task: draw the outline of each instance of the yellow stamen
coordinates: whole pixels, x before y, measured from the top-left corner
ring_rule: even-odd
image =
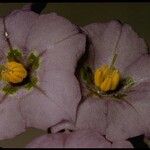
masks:
[[[117,87],[121,78],[121,76],[119,70],[118,70],[113,67],[109,67],[108,65],[104,65],[100,68],[96,69],[94,76],[94,80],[95,84],[98,88],[100,88],[101,91],[105,92],[115,90]]]
[[[7,62],[4,66],[4,68],[1,73],[1,75],[2,79],[8,82],[14,83],[18,83],[22,82],[25,77],[26,79],[27,73],[27,72],[24,66],[20,63],[14,62],[16,61],[10,61],[12,62]]]

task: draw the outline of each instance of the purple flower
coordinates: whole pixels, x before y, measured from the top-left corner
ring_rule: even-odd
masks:
[[[77,130],[79,131],[72,132],[56,133],[44,135],[40,137],[36,138],[27,145],[26,148],[133,148],[132,144],[130,142],[126,141],[119,141],[111,143],[106,139],[98,132],[94,130]]]
[[[24,9],[15,11],[4,18],[0,18],[0,50],[1,64],[5,64],[10,59],[20,62],[26,66],[27,76],[21,83],[13,84],[2,80],[0,85],[1,89],[0,97],[1,101],[0,106],[0,139],[11,138],[25,131],[25,128],[30,127],[40,128],[45,130],[47,128],[65,120],[65,124],[68,121],[73,122],[75,121],[76,113],[76,109],[81,97],[78,81],[74,75],[76,64],[78,60],[84,51],[85,43],[85,36],[79,33],[78,28],[66,19],[54,13],[39,15],[25,8]]]
[[[104,64],[110,64],[115,53],[117,56],[114,66],[120,71],[122,79],[120,82],[121,84],[116,91],[104,92],[99,90],[95,92],[98,96],[92,93],[92,97],[91,95],[86,98],[88,92],[92,91],[88,90],[83,82],[82,83],[83,96],[85,96],[85,100],[79,107],[76,125],[77,129],[94,129],[98,131],[103,135],[106,135],[106,138],[112,141],[122,140],[142,134],[150,134],[150,116],[149,118],[150,110],[150,58],[146,44],[143,39],[138,36],[128,24],[122,24],[117,21],[111,21],[106,23],[95,23],[88,25],[84,27],[84,31],[88,34],[90,42],[90,46],[89,50],[90,56],[86,63],[90,65],[94,71],[99,67],[100,67]],[[128,86],[131,82],[133,86]],[[99,95],[100,92],[103,95]]]

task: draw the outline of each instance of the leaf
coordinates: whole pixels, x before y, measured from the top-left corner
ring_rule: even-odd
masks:
[[[93,74],[91,68],[88,66],[83,66],[80,70],[80,75],[83,81],[85,81],[87,83],[91,83],[92,82]]]
[[[9,61],[13,61],[17,60],[17,61],[22,59],[22,54],[19,50],[15,49],[11,50],[8,52],[7,60],[8,59]]]
[[[2,91],[6,93],[7,94],[13,94],[17,92],[18,90],[18,88],[16,87],[14,87],[8,84],[9,85],[7,85],[4,87],[3,87]]]
[[[32,77],[30,82],[25,85],[25,88],[29,90],[37,84],[38,79],[36,77]]]
[[[28,62],[30,66],[31,64],[32,69],[36,69],[35,70],[39,67],[39,57],[34,55],[32,52],[28,58]]]

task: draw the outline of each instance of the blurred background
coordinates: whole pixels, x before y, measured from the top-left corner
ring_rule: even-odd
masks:
[[[45,9],[43,9],[42,13],[46,13],[55,12],[62,16],[66,17],[68,19],[72,22],[81,26],[92,23],[93,22],[103,22],[108,21],[113,19],[117,19],[124,23],[126,23],[130,24],[137,33],[142,37],[143,37],[150,47],[150,3],[119,3],[114,2],[116,3],[47,3]],[[13,148],[19,148],[23,147],[32,139],[38,136],[45,134],[46,132],[39,130],[31,128],[24,133],[19,135],[15,138],[10,140],[4,140],[0,141],[0,147]],[[0,3],[0,16],[4,16],[8,14],[12,11],[16,9],[18,9],[27,4],[28,3]]]

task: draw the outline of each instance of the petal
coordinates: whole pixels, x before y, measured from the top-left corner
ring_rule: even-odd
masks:
[[[130,142],[126,141],[117,141],[119,142],[115,142],[112,144],[112,148],[134,148],[132,144]]]
[[[0,63],[2,63],[5,59],[5,53],[6,53],[8,49],[8,45],[5,39],[4,34],[4,27],[3,20],[4,19],[0,18]]]
[[[43,51],[43,56],[42,54],[40,66],[38,73],[39,78],[42,79],[44,74],[51,74],[51,71],[54,70],[62,70],[74,73],[76,68],[77,63],[82,54],[84,53],[85,49],[85,36],[82,34],[78,34],[74,36],[69,38],[62,42],[54,46],[54,48]]]
[[[94,64],[95,68],[99,67],[101,65],[107,63],[105,64],[111,63],[112,55],[113,50],[114,50],[120,34],[121,28],[121,26],[119,22],[115,21],[109,21],[111,22],[103,23],[95,23],[88,25],[84,27],[85,31],[89,32],[88,33],[88,35],[92,43],[91,45],[92,45],[90,50],[91,52],[89,53],[94,53]]]
[[[139,114],[139,116],[142,121],[141,121],[145,127],[145,135],[149,135],[150,137],[150,120],[149,116],[150,112],[150,89],[149,91],[150,87],[150,80],[146,80],[148,81],[145,81],[137,85],[133,90],[134,90],[129,96],[131,100],[131,103],[136,109]]]
[[[25,123],[20,113],[19,101],[18,99],[14,99],[14,98],[9,97],[5,99],[0,105],[0,140],[11,138],[12,138],[21,133],[25,131]],[[2,100],[2,95],[1,98]]]
[[[66,136],[66,134],[58,133],[56,134],[44,135],[40,137],[36,138],[27,145],[26,148],[63,148],[64,146],[64,140]]]
[[[113,102],[113,101],[109,103],[109,108],[107,120],[108,120],[108,126],[106,131],[106,135],[107,139],[112,140],[110,141],[115,141],[127,139],[127,138],[139,135],[145,132],[144,131],[145,126],[143,126],[141,121],[136,111],[127,103],[122,100],[123,101],[119,103],[117,102]]]
[[[74,25],[66,19],[54,13],[51,13],[49,14],[40,15],[39,19],[36,22],[34,26],[31,30],[29,37],[27,41],[27,45],[28,49],[32,49],[42,51],[42,50],[51,49],[55,43],[60,42],[67,38],[74,35],[78,33],[78,31]]]
[[[52,126],[50,130],[51,130],[51,133],[56,133],[62,130],[73,130],[71,131],[75,130],[75,128],[74,124],[68,121],[64,120],[62,121],[57,124],[53,126]]]
[[[38,14],[35,13],[31,11],[23,10],[16,10],[6,17],[5,21],[6,27],[7,33],[8,31],[8,36],[10,40],[11,44],[13,48],[26,48],[25,46],[26,40],[30,31],[31,28],[34,24],[38,17]]]
[[[117,67],[122,71],[129,65],[131,64],[137,59],[144,53],[147,53],[147,48],[146,44],[143,39],[140,38],[133,30],[128,24],[123,24],[122,26],[119,22],[115,21],[111,21],[106,23],[100,24],[102,23],[96,23],[89,25],[86,26],[85,29],[87,31],[92,42],[92,47],[91,52],[92,50],[95,54],[95,67],[98,67],[104,63],[110,64],[112,59],[114,50],[116,49],[116,53],[118,54],[117,61],[116,59],[115,66]],[[132,56],[131,54],[132,52]]]
[[[111,144],[107,141],[105,139],[100,133],[95,130],[96,131],[92,130],[77,130],[79,131],[72,132],[68,138],[67,139],[65,143],[65,147],[68,148],[110,148],[111,146]]]
[[[38,100],[31,100],[35,98],[33,97],[35,96],[29,96],[23,101],[22,106],[25,118],[29,121],[27,121],[28,126],[31,126],[44,129],[48,129],[47,128],[65,120],[74,121],[75,119],[76,109],[81,97],[80,92],[80,88],[78,84],[78,82],[74,75],[76,64],[78,60],[84,51],[85,47],[85,36],[81,34],[77,34],[77,35],[70,37],[70,38],[55,45],[53,49],[47,50],[43,55],[41,59],[41,64],[39,70],[37,74],[38,74],[40,86],[44,91],[48,97],[42,96],[41,97],[41,93],[39,93]],[[33,104],[35,108],[29,108],[31,103],[36,103],[38,104]],[[30,111],[31,112],[32,112],[30,116],[26,113]],[[44,112],[45,116],[45,117],[41,116],[42,112]],[[61,127],[66,126],[65,123],[62,123]],[[44,101],[43,99],[48,99]],[[39,105],[39,107],[36,106]],[[43,108],[40,107],[43,106]],[[39,104],[42,103],[44,104]],[[44,108],[46,107],[47,109]],[[40,108],[40,113],[39,111]],[[48,111],[51,110],[50,112]],[[40,117],[41,119],[38,118]]]
[[[128,93],[128,96],[124,99],[127,101],[122,100],[122,102],[118,103],[114,101],[110,102],[109,105],[108,124],[109,124],[107,129],[106,136],[109,140],[114,141],[125,139],[143,134],[148,132],[149,134],[150,132],[150,120],[149,116],[150,110],[150,91],[149,93],[150,82],[144,82],[140,84],[132,89],[132,92]]]
[[[74,121],[76,116],[76,109],[81,97],[78,83],[76,79],[73,75],[63,71],[58,71],[54,70],[46,77],[45,75],[44,81],[41,81],[39,86],[42,90],[43,91],[35,90],[32,92],[21,101],[21,107],[23,114],[27,121],[27,126],[40,128],[43,129],[47,129],[47,128],[56,124],[64,120]]]
[[[54,134],[44,135],[35,139],[29,143],[26,147],[27,148],[133,148],[132,144],[130,142],[126,141],[119,141],[112,143],[105,139],[100,133],[95,130],[76,130],[78,131],[70,132],[58,133]]]
[[[69,133],[59,133],[47,135],[45,135],[41,137],[37,138],[30,143],[25,147],[30,148],[59,148],[88,148],[93,147],[98,148],[110,148],[111,146],[111,144],[104,139],[97,131],[92,131],[84,130],[80,131],[81,130]]]
[[[103,134],[105,134],[106,124],[106,120],[107,106],[106,108],[107,103],[103,100],[98,98],[89,98],[84,101],[86,102],[83,102],[80,106],[78,111],[77,118],[76,127],[79,129],[94,129],[98,131]]]
[[[120,38],[118,45],[118,55],[116,63],[116,65],[119,69],[123,71],[127,66],[131,64],[136,60],[143,54],[146,54],[148,52],[148,48],[144,40],[145,39],[140,38],[138,34],[133,30],[131,26],[127,24],[123,24],[122,29],[121,35]],[[132,56],[131,54],[132,52]]]
[[[150,68],[149,70],[150,66],[150,56],[147,54],[142,56],[133,63],[126,68],[125,70],[125,74],[126,76],[130,76],[134,78],[133,79],[137,82],[141,82],[145,80],[150,79]]]

